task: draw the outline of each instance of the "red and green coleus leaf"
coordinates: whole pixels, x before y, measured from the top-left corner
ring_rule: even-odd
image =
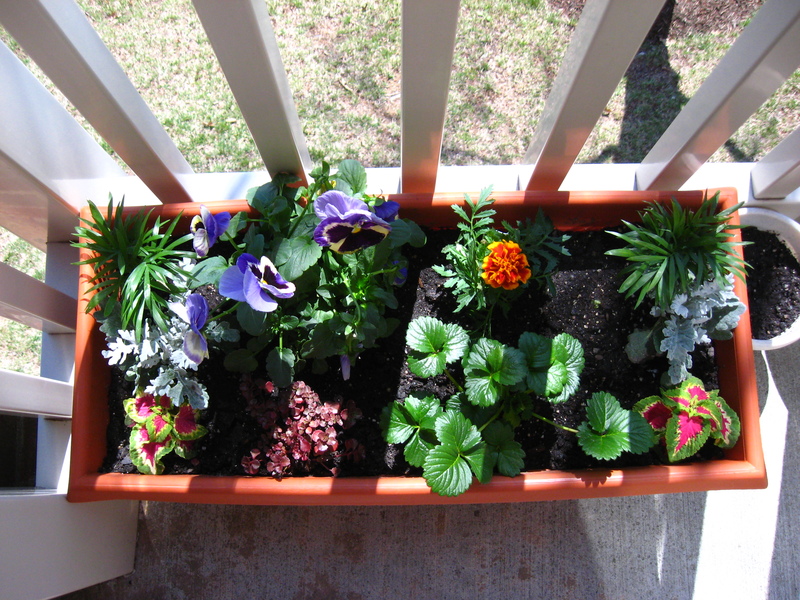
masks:
[[[667,424],[665,436],[668,457],[671,462],[678,461],[693,455],[701,448],[708,438],[711,432],[712,420],[704,416],[686,411],[681,411],[671,417]]]
[[[174,450],[175,454],[184,459],[192,459],[197,453],[197,444],[196,440],[175,440]]]
[[[674,462],[694,455],[710,437],[722,448],[731,448],[739,438],[740,424],[738,416],[720,396],[717,390],[706,390],[702,382],[694,377],[690,377],[677,387],[662,391],[660,396],[652,396],[639,401],[633,408],[643,415],[655,430],[664,435],[669,459]]]
[[[168,412],[163,415],[158,413],[154,413],[149,416],[146,421],[142,424],[146,430],[150,439],[156,442],[160,442],[165,440],[172,435],[174,429],[172,421],[172,417]]]
[[[146,427],[139,425],[135,425],[131,433],[129,448],[130,456],[133,463],[141,473],[157,475],[162,473],[164,469],[161,459],[173,450],[175,443],[174,438],[170,437],[161,441],[155,441],[150,438]]]
[[[701,380],[695,377],[690,377],[685,380],[677,387],[662,391],[662,396],[674,402],[683,408],[692,408],[698,406],[711,398],[710,393],[706,391]]]
[[[712,400],[718,409],[720,414],[719,422],[712,425],[711,435],[716,445],[725,448],[730,448],[734,446],[738,440],[740,433],[740,420],[738,416],[722,398],[714,393]]]
[[[123,403],[123,407],[127,418],[134,423],[145,423],[152,414],[156,413],[163,414],[169,410],[171,403],[170,399],[166,396],[162,396],[156,397],[151,394],[143,394],[139,393],[134,397],[126,399]]]
[[[185,441],[195,440],[204,436],[207,432],[206,428],[198,424],[197,420],[200,412],[187,403],[180,406],[177,413],[174,418],[173,427],[175,436],[178,440]]]
[[[633,410],[641,414],[650,425],[656,432],[665,432],[667,424],[673,413],[661,397],[657,396],[651,396],[641,400],[634,405]]]

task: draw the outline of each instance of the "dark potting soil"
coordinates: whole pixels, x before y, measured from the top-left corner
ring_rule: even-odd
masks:
[[[647,306],[636,307],[617,292],[622,259],[605,256],[605,251],[619,244],[608,232],[575,232],[567,243],[571,256],[562,258],[553,280],[556,293],[532,285],[513,305],[507,319],[498,310],[492,324],[492,337],[515,347],[523,330],[552,337],[564,331],[580,340],[586,357],[580,387],[571,400],[557,405],[537,400],[534,411],[561,424],[575,429],[585,418],[585,404],[594,392],[603,391],[614,395],[626,409],[642,398],[659,393],[661,374],[667,370],[666,360],[660,358],[638,366],[629,361],[623,350],[632,329],[652,322]],[[295,377],[309,384],[325,400],[340,395],[345,401],[354,400],[363,415],[342,437],[357,439],[364,449],[362,461],[343,460],[336,466],[340,476],[417,475],[421,472],[405,463],[402,447],[383,442],[379,423],[381,411],[389,402],[414,392],[433,393],[444,399],[454,391],[445,375],[424,381],[411,374],[405,363],[405,325],[400,326],[376,348],[363,352],[353,366],[350,381],[341,381],[337,360],[330,360],[330,371],[324,376],[311,375],[309,368]],[[210,432],[199,441],[200,450],[191,463],[171,455],[165,459],[165,472],[244,475],[241,460],[256,444],[264,430],[245,412],[246,402],[239,392],[239,378],[218,366],[223,362],[213,355],[201,365],[200,373],[209,389],[211,401],[203,422]],[[408,282],[396,291],[400,307],[391,314],[404,324],[417,316],[428,315],[469,326],[464,313],[454,313],[455,303],[430,265],[442,263],[441,247],[453,240],[454,232],[431,231],[425,248],[407,250],[410,265]],[[525,450],[525,470],[603,468],[665,463],[663,452],[657,447],[642,455],[625,454],[615,461],[600,461],[586,456],[579,447],[575,435],[534,419],[518,427],[516,437]],[[122,400],[131,393],[129,389],[110,393],[109,453],[103,471],[136,473],[127,452],[127,441],[130,431],[123,423]],[[712,390],[718,387],[713,347],[706,346],[694,351],[692,372]],[[717,458],[722,452],[709,444],[694,460]],[[330,471],[319,465],[313,474],[330,475]]]
[[[758,229],[754,227],[746,227],[742,229],[742,240],[752,243],[743,247],[744,258],[751,266],[747,273],[747,286],[751,317],[752,338],[764,340],[773,338],[787,330],[800,316],[800,264],[779,236],[771,232]]]

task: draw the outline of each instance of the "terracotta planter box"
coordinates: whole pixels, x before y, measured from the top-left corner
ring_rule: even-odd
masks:
[[[432,493],[421,477],[298,478],[288,477],[278,481],[268,477],[181,475],[98,474],[98,470],[106,453],[107,391],[110,369],[100,353],[105,341],[93,318],[83,313],[84,299],[79,302],[71,466],[68,499],[76,502],[125,499],[231,504],[295,505],[371,505],[512,502],[634,495],[766,487],[766,477],[759,425],[759,410],[748,312],[744,314],[730,341],[716,343],[716,354],[719,367],[721,394],[741,417],[741,435],[737,445],[720,460],[686,465],[663,465],[632,468],[526,472],[515,478],[495,476],[489,484],[475,484],[463,495],[449,499]],[[533,214],[540,206],[560,230],[601,229],[618,224],[621,219],[634,220],[646,201],[667,201],[674,196],[685,206],[699,206],[705,192],[495,192],[498,218],[511,219]],[[427,226],[453,226],[456,219],[449,205],[463,200],[463,194],[438,194],[434,196],[403,194],[391,197],[402,204],[401,214]],[[197,205],[183,204],[155,209],[168,218],[183,210],[186,217],[198,210]],[[244,211],[248,205],[243,201],[208,204],[213,210]],[[720,195],[725,208],[736,203],[736,191],[725,188]],[[745,285],[736,279],[736,293],[747,304]],[[81,273],[81,295],[86,287],[86,272]]]

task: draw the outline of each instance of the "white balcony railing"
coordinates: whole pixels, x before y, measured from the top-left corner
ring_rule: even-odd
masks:
[[[137,506],[129,502],[69,506],[63,498],[69,438],[73,329],[76,301],[75,250],[68,245],[79,207],[89,198],[126,195],[130,204],[240,198],[251,185],[263,183],[263,173],[195,174],[76,4],[70,0],[0,0],[0,23],[130,169],[132,176],[121,168],[4,45],[0,43],[0,225],[48,253],[45,284],[0,264],[0,315],[43,330],[42,372],[39,378],[0,371],[0,411],[40,417],[36,492],[0,492],[0,581],[26,581],[11,597],[30,598],[61,594],[131,570]],[[383,191],[474,190],[492,182],[496,189],[669,189],[734,185],[747,202],[774,206],[796,217],[800,208],[800,130],[793,133],[756,164],[713,164],[706,161],[800,65],[800,1],[766,0],[716,68],[639,165],[579,165],[574,163],[660,10],[664,0],[588,0],[522,164],[480,168],[440,167],[440,155],[460,7],[459,0],[402,0],[401,165],[397,168],[369,170],[369,187]],[[305,177],[311,161],[264,0],[192,1],[269,174],[290,171]],[[84,557],[55,577],[25,576],[43,561],[51,572],[78,552]]]

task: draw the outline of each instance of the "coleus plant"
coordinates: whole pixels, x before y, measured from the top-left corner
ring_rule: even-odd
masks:
[[[484,337],[471,344],[467,332],[457,325],[444,323],[434,317],[420,317],[411,322],[407,331],[408,367],[417,376],[429,378],[445,374],[457,391],[450,398],[440,399],[432,395],[414,395],[393,402],[383,409],[382,420],[385,441],[405,445],[404,455],[409,465],[423,468],[423,476],[434,492],[448,496],[461,494],[471,486],[473,474],[480,482],[487,482],[495,471],[510,477],[518,475],[524,467],[524,450],[514,438],[514,430],[524,419],[537,418],[578,435],[578,442],[587,454],[602,459],[614,459],[624,451],[645,453],[656,441],[652,432],[640,414],[624,410],[610,394],[596,394],[589,400],[587,408],[588,421],[577,430],[563,426],[533,412],[533,396],[538,395],[552,402],[565,401],[577,388],[584,360],[580,344],[568,334],[561,334],[556,342],[528,332],[522,334],[518,349]],[[448,366],[460,360],[463,385]]]
[[[169,396],[155,396],[151,394],[139,394],[125,400],[123,404],[127,423],[132,429],[130,436],[129,450],[132,462],[141,473],[157,475],[162,473],[164,469],[163,458],[173,451],[182,458],[189,459],[196,453],[195,442],[206,434],[208,430],[197,422],[199,412],[188,403],[174,406]]]
[[[714,444],[725,449],[733,447],[737,442],[740,432],[740,421],[737,415],[719,394],[717,390],[706,390],[702,382],[697,377],[689,377],[678,386],[670,389],[662,390],[660,395],[647,397],[638,402],[633,408],[644,417],[659,437],[663,439],[669,461],[675,462],[689,457],[697,453],[710,438]]]

